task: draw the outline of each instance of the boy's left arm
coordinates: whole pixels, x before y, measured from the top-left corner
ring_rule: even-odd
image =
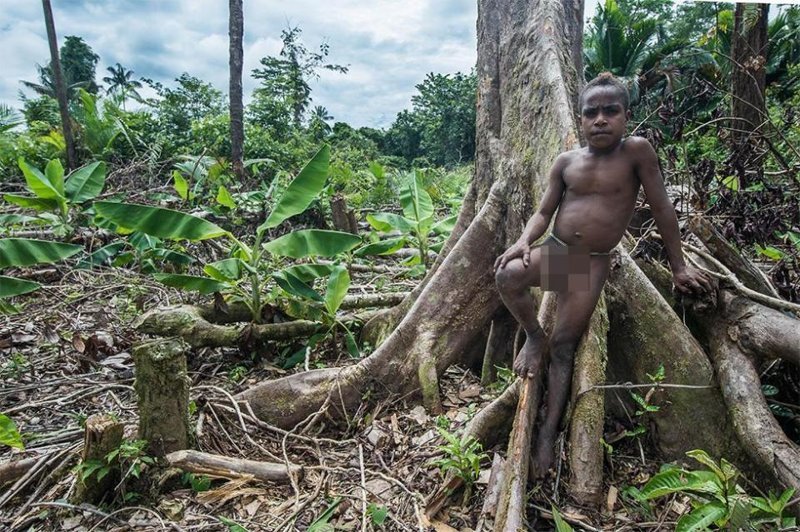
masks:
[[[647,140],[640,137],[630,137],[635,159],[635,169],[643,187],[655,221],[663,240],[673,276],[673,282],[678,291],[685,294],[710,291],[712,287],[710,280],[703,272],[686,264],[683,257],[677,217],[674,208],[667,195],[656,152]]]

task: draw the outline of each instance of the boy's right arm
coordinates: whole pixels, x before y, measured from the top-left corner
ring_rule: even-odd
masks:
[[[529,265],[530,260],[531,244],[537,240],[543,235],[550,223],[551,219],[561,200],[565,187],[563,179],[563,171],[568,161],[568,154],[564,153],[558,156],[550,171],[548,185],[543,195],[538,209],[527,223],[519,239],[495,260],[495,270],[502,268],[512,259],[521,258],[525,267]]]

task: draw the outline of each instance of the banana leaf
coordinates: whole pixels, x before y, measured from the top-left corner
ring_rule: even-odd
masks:
[[[273,278],[282,289],[288,293],[304,299],[308,299],[319,302],[323,302],[324,298],[304,282],[286,270],[273,273]]]
[[[398,237],[384,240],[366,245],[355,250],[354,254],[359,257],[374,255],[385,255],[390,254],[404,247],[406,243],[406,237]]]
[[[74,203],[82,203],[93,199],[101,193],[105,185],[106,171],[106,165],[102,162],[94,162],[78,169],[70,174],[67,179],[65,186],[65,193],[67,198]]]
[[[35,291],[41,286],[38,283],[31,281],[4,276],[0,276],[0,298],[7,298]]]
[[[44,199],[64,199],[63,195],[48,179],[41,171],[34,167],[28,165],[23,158],[20,158],[17,163],[22,171],[29,189],[38,197]]]
[[[258,228],[260,232],[277,226],[290,217],[303,212],[318,195],[324,187],[327,177],[330,158],[330,149],[328,145],[323,145],[320,149],[288,186],[266,221]]]
[[[432,199],[422,186],[422,177],[419,172],[415,172],[415,174],[407,179],[405,184],[400,191],[400,201],[403,208],[403,212],[405,217],[418,223],[433,216],[434,212]]]
[[[29,208],[39,211],[56,211],[59,207],[59,203],[57,199],[48,199],[10,194],[4,194],[3,197],[5,201],[22,207]]]
[[[37,264],[57,262],[80,252],[83,248],[78,245],[32,239],[12,238],[0,239],[0,268],[12,267],[23,267]]]
[[[99,215],[115,223],[121,228],[145,233],[156,237],[177,240],[202,240],[230,234],[215,224],[194,216],[176,210],[132,204],[104,201],[94,203],[94,208]]]
[[[263,248],[274,255],[295,258],[303,258],[312,256],[333,257],[341,253],[351,250],[361,243],[361,238],[350,233],[326,230],[309,229],[296,231],[264,244]]]
[[[406,233],[410,233],[414,231],[414,221],[393,213],[377,213],[373,214],[368,214],[366,218],[368,222],[375,230],[385,232],[396,230]]]
[[[341,265],[333,270],[329,277],[327,285],[324,303],[329,314],[333,316],[340,306],[344,298],[347,294],[348,289],[350,285],[350,278],[348,270]]]

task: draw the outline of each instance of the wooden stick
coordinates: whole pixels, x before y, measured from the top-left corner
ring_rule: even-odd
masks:
[[[260,481],[288,482],[291,474],[302,478],[303,470],[301,466],[264,462],[229,457],[190,450],[181,450],[170,453],[165,457],[171,466],[176,467],[192,473],[228,478],[238,478],[249,475]]]

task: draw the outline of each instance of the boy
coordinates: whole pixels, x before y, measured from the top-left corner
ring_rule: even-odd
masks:
[[[631,219],[639,189],[642,184],[666,249],[676,289],[684,294],[701,293],[711,288],[709,280],[702,272],[686,265],[683,259],[676,214],[665,190],[656,153],[647,140],[640,137],[623,138],[630,115],[628,91],[623,84],[609,73],[603,73],[587,84],[580,97],[581,127],[587,146],[558,156],[551,169],[548,183],[537,212],[531,217],[517,242],[505,251],[495,262],[496,280],[502,300],[527,333],[527,339],[514,361],[514,371],[523,378],[537,375],[548,350],[551,354],[548,375],[547,413],[538,434],[534,457],[534,475],[542,478],[550,468],[554,458],[553,446],[570,387],[574,353],[591,317],[609,271],[609,253],[621,239]],[[529,290],[530,285],[557,292],[557,308],[554,329],[548,340],[537,320],[534,301]],[[553,230],[541,246],[530,247],[545,231],[558,207]]]

